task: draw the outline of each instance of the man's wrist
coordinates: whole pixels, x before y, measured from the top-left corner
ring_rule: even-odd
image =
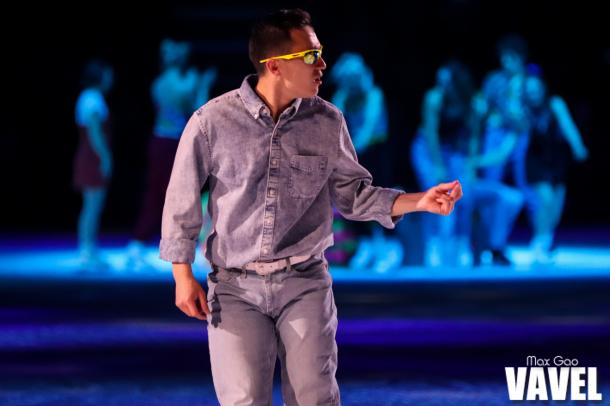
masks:
[[[172,271],[175,281],[179,281],[180,280],[193,278],[194,276],[192,271],[192,267],[190,263],[172,263]]]
[[[417,204],[420,200],[424,193],[425,192],[419,192],[417,193],[403,193],[399,195],[396,199],[392,208],[391,216],[398,216],[409,213],[422,210],[417,207]]]

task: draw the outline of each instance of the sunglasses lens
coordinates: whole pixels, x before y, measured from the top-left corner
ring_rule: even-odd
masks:
[[[305,63],[310,65],[312,64],[316,64],[321,55],[321,51],[317,50],[309,52],[305,55],[304,56],[304,61]]]
[[[314,52],[311,52],[304,55],[303,59],[305,63],[310,65],[316,63],[317,61],[317,55],[314,54]]]

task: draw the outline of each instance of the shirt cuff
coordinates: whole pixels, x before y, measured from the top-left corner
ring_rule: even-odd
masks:
[[[193,263],[195,259],[196,241],[185,239],[161,239],[160,244],[160,251],[159,258],[168,262],[185,263]]]
[[[399,196],[405,192],[401,190],[385,188],[381,190],[381,194],[380,198],[382,202],[382,206],[383,214],[378,218],[378,222],[383,226],[389,229],[394,229],[396,224],[403,219],[404,215],[395,216],[391,216],[392,209],[395,201]]]

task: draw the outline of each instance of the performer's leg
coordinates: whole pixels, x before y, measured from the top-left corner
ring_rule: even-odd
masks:
[[[553,192],[555,204],[554,203],[551,219],[551,227],[553,231],[557,228],[561,219],[565,203],[566,191],[565,184],[556,184],[554,187],[554,192]]]
[[[265,314],[259,305],[266,302],[260,298],[265,297],[265,281],[255,276],[244,278],[240,277],[238,272],[221,270],[208,276],[208,290],[207,299],[211,314],[207,319],[210,359],[214,385],[220,405],[255,405],[270,406],[272,401],[273,373],[277,356],[277,339],[273,319]]]
[[[489,249],[502,251],[506,248],[507,241],[524,201],[523,194],[517,189],[498,182],[488,181],[483,180],[476,183],[474,193],[478,205],[488,207],[488,216],[485,217],[488,240]]]
[[[533,226],[533,237],[530,244],[535,261],[545,263],[550,260],[549,254],[553,238],[552,234],[556,220],[556,214],[554,205],[556,204],[552,185],[548,182],[540,182],[533,185],[536,195],[536,203],[534,206],[532,222]]]
[[[506,135],[506,131],[501,128],[488,127],[484,132],[483,149],[484,154],[492,153],[498,149],[502,143],[503,140]],[[487,180],[501,181],[503,179],[505,170],[506,163],[505,162],[483,168],[483,177]]]
[[[332,280],[325,260],[316,260],[312,263],[298,266],[283,275],[283,286],[279,298],[282,305],[275,324],[279,335],[279,352],[282,369],[282,390],[284,401],[287,406],[307,405],[340,405],[339,389],[335,376],[337,365],[337,345],[335,339],[337,324],[337,313],[332,290]]]
[[[96,254],[97,240],[100,220],[104,205],[106,194],[106,187],[93,187],[83,189],[83,203],[78,222],[78,240],[80,253],[83,260],[91,260]]]

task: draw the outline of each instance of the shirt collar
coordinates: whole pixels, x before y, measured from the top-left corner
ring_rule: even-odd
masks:
[[[248,112],[252,115],[254,119],[258,119],[261,109],[265,108],[266,105],[254,90],[258,80],[258,76],[256,74],[252,74],[245,77],[239,89],[240,96]],[[292,118],[297,112],[301,104],[302,100],[301,98],[296,98],[291,104],[282,114],[288,118]]]

